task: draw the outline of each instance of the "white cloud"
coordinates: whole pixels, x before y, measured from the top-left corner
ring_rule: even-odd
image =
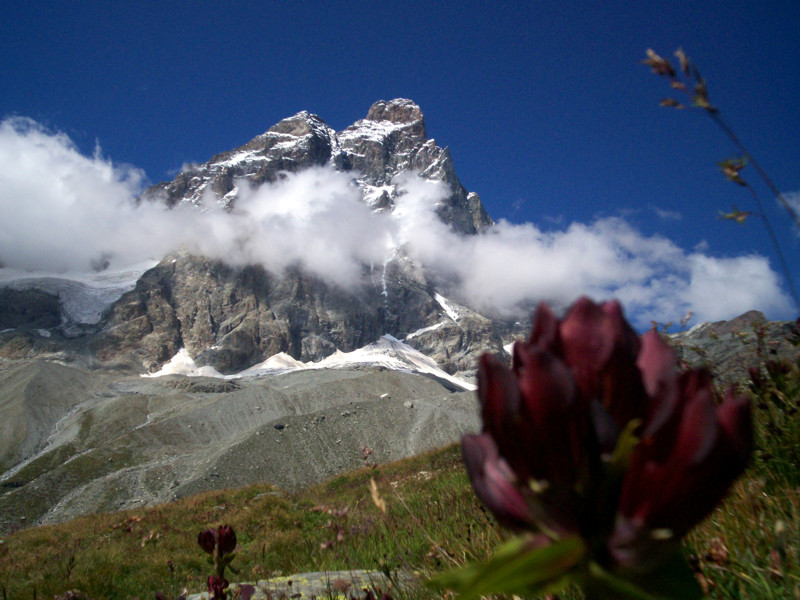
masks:
[[[757,308],[767,314],[791,314],[792,308],[788,298],[780,291],[780,276],[771,269],[766,258],[758,255],[753,255],[730,258],[714,258],[700,254],[691,254],[689,258],[690,276],[686,292],[686,302],[689,307],[697,306],[699,320],[721,320]]]
[[[237,264],[260,263],[277,273],[290,264],[302,263],[313,272],[346,286],[355,284],[361,272],[361,263],[385,256],[389,229],[362,202],[349,176],[326,169],[312,169],[269,186],[250,191],[243,183],[234,213],[226,213],[210,201],[203,212],[184,205],[169,211],[161,204],[135,202],[145,180],[144,173],[132,167],[115,165],[96,151],[93,157],[83,156],[66,135],[47,131],[31,120],[15,118],[0,123],[0,202],[3,208],[0,223],[0,261],[7,266],[26,270],[86,271],[103,256],[109,258],[113,267],[158,258],[182,246]]]
[[[436,208],[449,194],[443,185],[408,176],[396,181],[400,194],[393,214],[375,214],[365,206],[351,176],[325,168],[310,169],[254,190],[241,181],[234,212],[227,213],[209,201],[205,212],[186,207],[170,210],[153,203],[135,204],[145,177],[139,169],[111,164],[97,152],[91,158],[81,154],[65,135],[46,131],[30,120],[12,119],[0,123],[0,258],[8,267],[54,270],[85,270],[102,255],[110,256],[113,266],[161,257],[180,246],[235,264],[259,263],[275,273],[294,264],[347,288],[360,283],[364,265],[382,263],[395,246],[403,245],[413,258],[450,285],[452,297],[482,310],[509,314],[530,308],[532,302],[544,299],[562,308],[584,293],[598,300],[616,297],[622,301],[629,316],[642,328],[651,321],[676,321],[690,310],[695,311],[695,322],[731,318],[749,309],[760,309],[773,318],[791,317],[791,306],[766,258],[756,255],[722,258],[710,256],[705,246],[687,252],[663,236],[645,236],[621,218],[605,218],[546,232],[535,225],[500,222],[484,235],[464,237],[454,234],[435,215]]]
[[[657,207],[651,207],[659,218],[666,221],[680,221],[683,217],[681,213],[677,211],[673,211],[669,210],[661,209]]]
[[[0,220],[0,260],[7,265],[24,269],[85,270],[105,252],[112,253],[117,261],[128,262],[158,254],[166,249],[166,245],[149,232],[151,222],[158,221],[164,208],[151,205],[136,207],[134,199],[144,180],[143,172],[133,167],[115,165],[101,157],[98,150],[93,157],[81,155],[66,135],[49,132],[30,119],[12,118],[0,122],[0,205],[2,209]]]
[[[643,329],[651,322],[676,322],[689,311],[694,311],[694,322],[732,318],[748,310],[758,309],[775,318],[789,318],[792,314],[791,302],[781,287],[781,279],[762,255],[721,258],[709,256],[706,244],[689,253],[661,235],[646,236],[621,218],[607,217],[588,223],[573,223],[565,229],[545,232],[534,224],[512,224],[503,220],[483,236],[457,237],[432,215],[437,203],[447,195],[440,186],[408,179],[403,185],[409,192],[398,200],[398,214],[407,216],[402,238],[415,258],[441,275],[443,280],[458,282],[452,291],[462,301],[485,311],[495,311],[510,315],[529,309],[531,302],[543,299],[563,309],[582,294],[599,300],[615,297],[622,301],[629,316]]]
[[[652,322],[676,321],[690,310],[694,310],[696,322],[731,318],[753,308],[775,316],[791,316],[791,304],[781,289],[780,279],[763,256],[719,258],[697,253],[688,253],[669,240],[659,236],[645,236],[620,219],[606,218],[590,224],[575,223],[562,231],[544,233],[533,224],[515,225],[501,221],[492,233],[474,238],[442,241],[444,253],[435,265],[458,276],[462,298],[485,310],[497,310],[511,314],[520,307],[528,306],[531,299],[544,299],[562,308],[582,294],[599,300],[615,297],[622,301],[628,315],[642,328]]]
[[[289,265],[302,264],[310,271],[344,287],[356,285],[360,281],[362,265],[381,260],[386,256],[389,240],[388,216],[373,213],[360,199],[360,192],[348,175],[325,168],[313,168],[251,191],[243,182],[234,210],[231,214],[220,212],[206,216],[211,230],[207,236],[194,241],[204,253],[219,257],[236,264],[260,263],[273,272],[279,272]]]

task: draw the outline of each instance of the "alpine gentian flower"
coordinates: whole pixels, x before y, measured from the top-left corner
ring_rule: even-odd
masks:
[[[748,401],[730,391],[721,402],[717,399],[707,370],[679,371],[674,353],[654,330],[640,338],[625,320],[619,303],[596,304],[582,297],[560,321],[544,303],[536,309],[530,341],[515,344],[510,369],[494,356],[484,354],[479,364],[478,391],[483,421],[482,434],[464,436],[462,449],[466,468],[477,494],[502,524],[514,529],[537,532],[537,546],[577,535],[583,540],[590,560],[605,570],[626,578],[653,571],[674,550],[675,542],[714,508],[746,465],[753,440]]]
[[[206,553],[213,554],[216,544],[216,533],[212,528],[207,530],[203,531],[198,534],[198,543],[201,547]]]
[[[235,549],[237,541],[235,531],[228,525],[219,526],[217,530],[211,529],[206,530],[198,534],[198,543],[205,552],[212,554],[216,546],[219,554],[223,555],[231,553]]]

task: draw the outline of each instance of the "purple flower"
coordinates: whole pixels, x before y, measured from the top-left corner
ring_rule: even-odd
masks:
[[[228,525],[218,527],[217,537],[217,541],[220,555],[228,554],[234,551],[237,541],[235,531]]]
[[[705,369],[679,373],[674,353],[654,330],[640,338],[625,320],[618,302],[599,305],[582,297],[560,321],[544,303],[536,309],[530,341],[515,344],[510,369],[494,356],[484,355],[479,364],[478,391],[483,421],[483,433],[463,437],[463,452],[466,468],[477,494],[502,524],[514,529],[537,532],[538,542],[546,544],[575,534],[583,538],[598,564],[631,572],[643,572],[653,568],[672,543],[713,510],[745,466],[753,443],[749,403],[731,391],[720,403],[715,396],[710,375]]]
[[[216,533],[212,528],[207,530],[203,531],[198,534],[198,543],[200,546],[206,553],[213,554],[216,544]]]

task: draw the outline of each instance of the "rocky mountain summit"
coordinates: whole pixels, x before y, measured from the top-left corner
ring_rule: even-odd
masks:
[[[246,144],[236,149],[216,155],[203,165],[194,165],[180,174],[171,182],[159,184],[148,189],[142,197],[146,200],[161,200],[172,206],[186,201],[200,206],[210,200],[216,201],[227,207],[233,207],[243,184],[255,187],[278,180],[281,176],[314,166],[331,165],[337,170],[352,173],[362,190],[365,202],[377,210],[392,209],[395,190],[392,181],[396,176],[406,172],[417,172],[426,179],[444,182],[453,193],[438,209],[440,218],[460,233],[471,234],[484,231],[492,222],[476,193],[469,193],[458,180],[449,150],[438,146],[433,139],[428,139],[423,115],[419,106],[407,99],[396,99],[391,101],[379,101],[372,105],[365,118],[337,133],[318,116],[304,111],[281,121]]]

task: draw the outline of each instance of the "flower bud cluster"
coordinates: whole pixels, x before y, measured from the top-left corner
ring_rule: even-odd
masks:
[[[209,529],[198,533],[198,543],[205,552],[211,555],[211,560],[214,567],[214,573],[208,577],[207,584],[210,598],[217,600],[225,600],[228,596],[229,581],[224,577],[224,572],[235,556],[234,552],[237,543],[235,531],[227,524],[214,529]]]

